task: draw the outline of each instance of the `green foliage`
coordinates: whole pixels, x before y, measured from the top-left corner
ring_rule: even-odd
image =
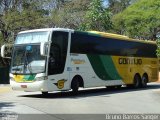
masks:
[[[3,41],[3,37],[1,31],[0,34],[0,47]]]
[[[13,35],[16,35],[18,31],[24,30],[38,28],[45,27],[46,25],[45,26],[47,19],[46,17],[48,13],[47,10],[43,9],[42,5],[41,7],[40,5],[46,0],[38,1],[32,0],[28,1],[22,0],[17,0],[12,3],[12,2],[9,4],[5,6],[3,4],[5,0],[2,0],[2,2],[0,2],[1,5],[4,6],[2,13],[0,16],[0,31],[1,31],[4,42],[8,42],[13,41],[14,37]]]
[[[157,56],[160,57],[160,37],[156,40],[158,48],[157,51]]]
[[[115,31],[121,33],[126,34],[130,36],[135,38],[146,39],[150,39],[155,40],[156,38],[157,33],[160,31],[160,15],[159,17],[160,9],[160,1],[158,0],[139,0],[134,4],[130,6],[125,10],[122,12],[118,14],[113,17],[113,20]]]
[[[37,28],[46,27],[47,20],[48,10],[43,9],[43,3],[47,2],[45,1],[47,0],[32,0],[28,1],[24,0],[1,0],[0,3],[0,44],[13,43],[14,40],[16,35],[19,31],[31,29]],[[11,60],[6,59],[2,59],[0,56],[0,64],[7,65],[9,65],[9,61]]]
[[[109,9],[104,8],[102,4],[102,0],[93,0],[90,5],[89,10],[88,10],[84,19],[86,19],[83,21],[85,21],[82,25],[81,23],[80,29],[83,30],[95,30],[104,31],[108,30],[112,28],[112,23],[110,19],[111,19],[111,13],[107,10]]]
[[[108,4],[109,10],[113,13],[111,14],[116,14],[121,12],[134,2],[138,1],[136,0],[108,0],[109,6]]]
[[[50,20],[51,18],[50,25],[52,27],[63,27],[67,28],[78,29],[80,25],[80,24],[84,22],[84,16],[87,10],[88,6],[88,4],[92,1],[90,0],[70,0],[72,1],[67,1],[62,4],[61,2],[60,7],[58,3],[57,3],[59,7],[56,7],[56,8],[52,10]]]

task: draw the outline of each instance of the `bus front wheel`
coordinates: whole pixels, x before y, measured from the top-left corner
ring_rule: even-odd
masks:
[[[73,79],[71,86],[73,94],[76,95],[78,94],[79,84],[78,78],[74,78],[76,79]]]
[[[48,92],[42,92],[43,97],[44,96],[47,96],[48,94]]]

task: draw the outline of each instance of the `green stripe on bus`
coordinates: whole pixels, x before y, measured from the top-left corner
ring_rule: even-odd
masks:
[[[35,75],[24,75],[24,80],[27,81],[33,81],[35,79]]]
[[[106,72],[106,71],[102,62],[99,55],[88,55],[89,60],[92,66],[92,67],[99,78],[103,80],[107,80],[111,79]]]
[[[102,55],[87,55],[89,60],[91,64],[93,69],[99,78],[103,80],[120,80],[121,78],[116,69],[113,62],[111,57],[110,56]]]
[[[106,72],[110,77],[111,78],[114,80],[118,80],[122,79],[118,73],[114,64],[112,60],[111,56],[104,55],[100,55],[101,60],[104,66]]]

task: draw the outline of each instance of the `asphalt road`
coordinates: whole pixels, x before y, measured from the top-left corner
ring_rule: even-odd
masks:
[[[153,83],[148,85],[148,87],[144,89],[134,89],[123,87],[119,89],[114,89],[98,88],[81,90],[77,96],[73,96],[71,92],[55,92],[51,93],[46,97],[42,96],[40,92],[30,92],[12,91],[9,86],[6,87],[0,86],[0,120],[8,116],[20,120],[77,120],[106,120],[106,115],[111,114],[160,114],[160,83]]]

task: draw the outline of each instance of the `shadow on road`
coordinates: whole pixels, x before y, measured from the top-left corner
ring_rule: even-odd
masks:
[[[0,110],[4,108],[9,108],[14,106],[14,103],[12,102],[1,102],[0,105]]]
[[[80,90],[77,95],[74,95],[71,91],[63,92],[59,92],[49,93],[49,94],[45,96],[41,94],[37,94],[21,95],[17,97],[22,97],[37,98],[46,98],[44,99],[59,98],[57,99],[62,98],[70,98],[74,99],[73,98],[77,99],[82,97],[97,96],[106,97],[110,97],[109,95],[120,93],[133,92],[138,91],[142,91],[152,89],[160,89],[160,84],[151,84],[146,88],[141,88],[137,89],[125,87],[117,88],[110,89],[108,88],[88,89]]]

